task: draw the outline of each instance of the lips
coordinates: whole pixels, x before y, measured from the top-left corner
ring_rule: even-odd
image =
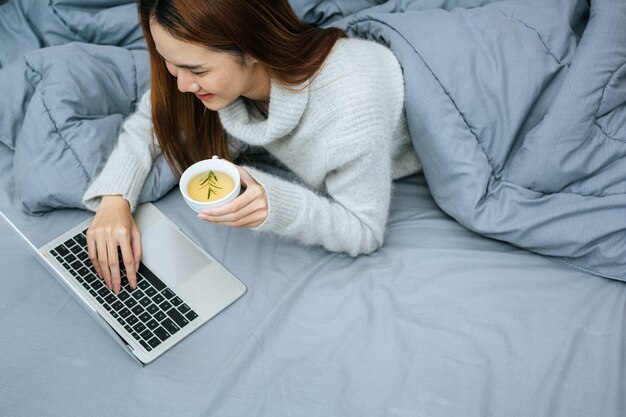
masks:
[[[201,100],[204,101],[211,99],[215,95],[210,93],[204,94],[195,93],[196,97]]]

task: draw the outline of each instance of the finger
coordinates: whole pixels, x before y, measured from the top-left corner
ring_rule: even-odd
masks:
[[[255,212],[250,215],[235,222],[224,222],[219,224],[226,226],[234,227],[249,228],[255,227],[263,223],[267,216],[261,212]]]
[[[109,238],[107,242],[108,267],[110,271],[111,285],[110,289],[114,291],[115,293],[119,292],[120,282],[120,274],[118,252],[118,242],[112,239],[114,238]]]
[[[138,229],[136,225],[135,225],[132,230],[131,234],[133,251],[135,266],[135,272],[139,269],[142,253],[141,234]],[[134,282],[129,281],[129,283],[132,288],[136,288],[137,281],[136,278]]]
[[[246,169],[240,166],[236,165],[236,167],[239,172],[242,183],[244,185],[247,187],[254,184],[258,184],[258,183],[249,173]]]
[[[240,195],[230,202],[217,207],[204,209],[200,213],[210,216],[220,216],[238,211],[250,204],[254,200],[261,197],[261,193],[260,186],[256,187],[249,187]]]
[[[126,274],[129,284],[136,282],[136,271],[133,253],[131,243],[129,239],[124,239],[119,242],[122,256],[122,260],[126,271]],[[114,292],[116,289],[115,284],[114,286]],[[120,290],[118,287],[116,292]]]
[[[235,223],[244,219],[257,211],[261,211],[266,209],[266,206],[263,201],[256,199],[251,202],[246,206],[236,211],[216,216],[203,214],[198,216],[201,220],[211,221],[210,222],[223,224],[228,223]]]
[[[99,278],[103,280],[103,277],[98,260],[95,237],[93,230],[89,229],[87,232],[87,238],[88,256]]]
[[[108,260],[107,247],[105,238],[102,235],[97,237],[96,246],[98,258],[98,264],[100,268],[105,284],[110,290],[111,286],[111,273],[108,264]]]

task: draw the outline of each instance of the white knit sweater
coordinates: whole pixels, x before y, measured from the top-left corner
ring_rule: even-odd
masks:
[[[254,146],[262,146],[297,175],[301,182],[293,183],[250,167],[246,167],[252,176],[265,188],[269,209],[268,218],[254,230],[269,231],[313,245],[320,245],[331,251],[346,252],[353,256],[371,252],[382,245],[391,196],[392,180],[419,171],[420,165],[409,137],[403,105],[404,97],[403,75],[398,61],[389,49],[372,41],[356,39],[343,39],[338,42],[316,77],[291,91],[272,81],[267,119],[241,97],[219,112],[220,119],[228,135]],[[104,169],[85,193],[83,201],[88,208],[96,210],[102,195],[121,194],[129,201],[133,209],[153,161],[150,149],[150,99],[148,93],[142,99],[136,112],[125,122],[117,144]]]

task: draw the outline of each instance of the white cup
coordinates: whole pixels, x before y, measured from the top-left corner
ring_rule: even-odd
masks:
[[[240,174],[236,167],[231,163],[215,155],[210,159],[202,160],[188,167],[183,173],[179,182],[179,188],[187,205],[195,211],[199,212],[206,208],[210,208],[219,206],[231,201],[239,195],[241,185]],[[225,196],[217,200],[204,202],[195,200],[190,197],[187,190],[190,181],[198,175],[209,171],[217,171],[222,172],[230,176],[233,180],[235,185],[233,190]]]

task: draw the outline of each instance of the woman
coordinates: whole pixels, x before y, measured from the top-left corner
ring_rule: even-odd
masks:
[[[239,141],[264,148],[297,175],[299,182],[290,182],[250,167],[239,167],[244,192],[229,204],[201,212],[198,219],[218,224],[272,232],[329,250],[356,255],[370,253],[382,245],[393,179],[415,173],[420,167],[408,134],[403,105],[403,79],[400,65],[389,49],[374,42],[349,38],[337,28],[316,28],[299,21],[286,0],[211,0],[143,0],[139,2],[140,19],[151,57],[151,91],[142,98],[136,113],[126,120],[117,144],[104,169],[85,193],[84,204],[97,213],[87,234],[89,255],[99,275],[114,292],[120,291],[119,246],[131,288],[135,286],[135,271],[141,257],[141,239],[131,214],[156,153],[162,151],[173,171],[179,174],[189,165],[214,154],[231,159],[229,147]],[[151,147],[152,129],[159,144]]]

